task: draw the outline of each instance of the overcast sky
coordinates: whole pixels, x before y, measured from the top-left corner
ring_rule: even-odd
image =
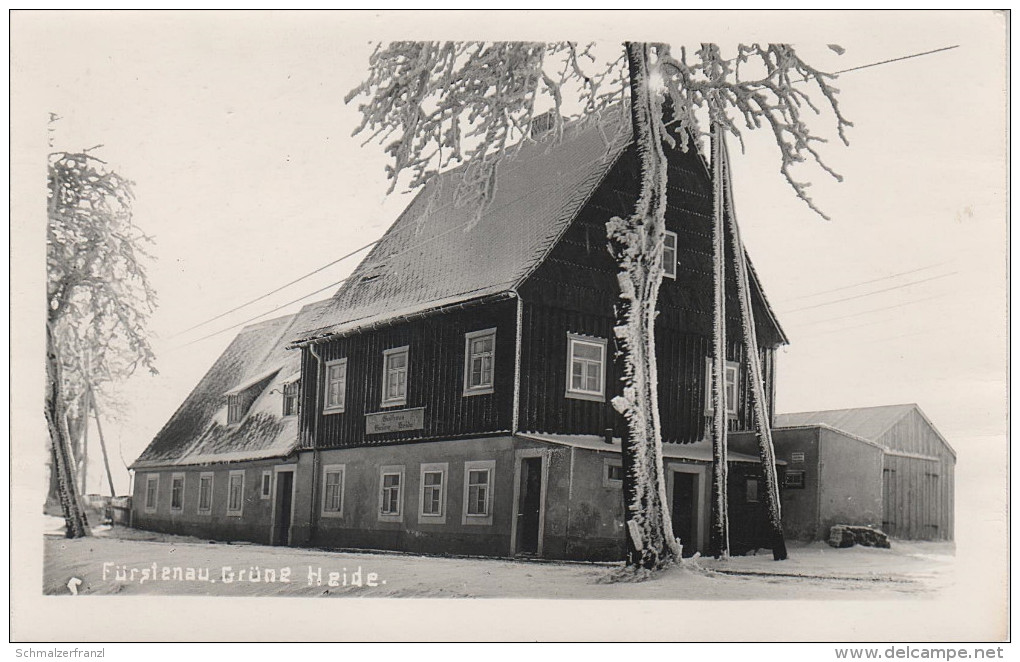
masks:
[[[365,75],[371,40],[435,37],[622,40],[619,15],[575,14],[568,34],[542,14],[515,12],[490,20],[462,16],[425,28],[420,16],[316,14],[14,14],[12,21],[12,79],[15,173],[43,175],[46,111],[58,113],[54,146],[71,150],[104,144],[98,155],[136,183],[135,222],[156,239],[151,277],[161,302],[151,324],[160,375],[134,377],[127,390],[129,411],[108,426],[119,486],[127,486],[118,451],[129,464],[162,426],[237,331],[183,346],[342,279],[357,263],[350,259],[250,307],[180,336],[178,332],[292,280],[380,236],[410,199],[406,194],[387,197],[382,150],[350,136],[359,116],[342,99]],[[1006,432],[1007,280],[1004,21],[994,13],[752,14],[743,13],[648,16],[625,35],[691,45],[711,40],[731,49],[737,41],[789,41],[816,67],[830,72],[957,44],[954,50],[846,73],[837,81],[843,113],[854,122],[848,149],[833,141],[821,150],[845,181],[837,184],[817,169],[799,173],[815,182],[812,195],[833,220],[825,222],[797,200],[778,174],[778,155],[766,136],[748,139],[746,154],[734,153],[736,207],[749,250],[791,344],[780,352],[777,410],[789,411],[917,402],[955,446],[1003,441]],[[40,291],[45,219],[41,200],[29,199],[21,216],[14,200],[15,263],[39,270],[20,279],[25,291]],[[101,489],[99,466],[90,471],[90,491]],[[846,49],[842,56],[825,46],[832,42]]]

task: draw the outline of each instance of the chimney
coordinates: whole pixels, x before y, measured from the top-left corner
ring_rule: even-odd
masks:
[[[549,110],[533,118],[531,124],[531,138],[538,138],[551,130],[554,124],[554,110]]]
[[[614,440],[613,428],[606,428],[604,431],[604,442],[607,444],[612,444]]]

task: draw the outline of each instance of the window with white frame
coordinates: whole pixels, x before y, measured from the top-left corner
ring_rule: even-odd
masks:
[[[347,364],[347,359],[343,358],[338,360],[327,362],[326,367],[326,380],[324,392],[324,413],[340,413],[344,411],[345,407]]]
[[[727,417],[737,417],[738,409],[738,393],[740,364],[735,362],[727,361],[725,368],[725,392]],[[705,414],[711,414],[714,410],[712,399],[712,358],[706,358],[705,379]]]
[[[159,474],[148,474],[146,477],[145,506],[145,512],[155,512],[157,508],[157,503]]]
[[[323,493],[322,514],[326,517],[342,517],[345,475],[345,465],[341,464],[323,466]]]
[[[261,473],[260,496],[261,499],[270,499],[272,488],[272,470],[266,470]]]
[[[446,477],[448,473],[448,463],[431,463],[420,465],[420,486],[419,523],[445,523],[446,513]]]
[[[664,276],[675,279],[677,274],[677,234],[667,230],[665,233],[662,255],[662,265],[664,272]]]
[[[199,514],[207,514],[211,513],[212,505],[212,494],[214,479],[214,474],[210,472],[200,473],[199,482],[199,487],[198,506],[197,510]]]
[[[282,389],[283,399],[283,416],[293,416],[298,414],[298,401],[300,386],[300,381],[296,380],[291,382],[284,384]]]
[[[495,349],[496,328],[465,333],[465,373],[464,396],[491,393],[494,388],[494,381],[493,377]]]
[[[465,462],[464,471],[464,503],[462,524],[492,525],[493,488],[492,484],[495,466],[495,460]]]
[[[403,500],[404,466],[385,466],[380,468],[379,521],[402,521],[403,510],[402,506]]]
[[[171,490],[171,510],[183,510],[184,485],[185,477],[183,473],[176,473],[172,475]]]
[[[407,394],[407,385],[409,350],[408,346],[384,350],[382,382],[382,406],[393,406],[406,404]]]
[[[604,401],[604,390],[606,366],[606,353],[607,343],[606,339],[568,334],[568,371],[566,397]]]
[[[241,516],[243,512],[243,507],[244,499],[243,497],[245,474],[244,470],[238,470],[229,472],[228,483],[227,515],[234,516]]]

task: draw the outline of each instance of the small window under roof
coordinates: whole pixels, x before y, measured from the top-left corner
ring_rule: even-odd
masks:
[[[227,425],[233,425],[239,423],[244,417],[254,402],[259,396],[271,379],[280,371],[279,367],[272,370],[258,374],[246,380],[229,390],[225,394],[227,401]]]

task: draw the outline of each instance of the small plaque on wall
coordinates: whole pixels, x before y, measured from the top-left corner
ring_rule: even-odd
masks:
[[[378,434],[417,430],[424,429],[424,407],[406,409],[381,412],[366,415],[366,434]]]

